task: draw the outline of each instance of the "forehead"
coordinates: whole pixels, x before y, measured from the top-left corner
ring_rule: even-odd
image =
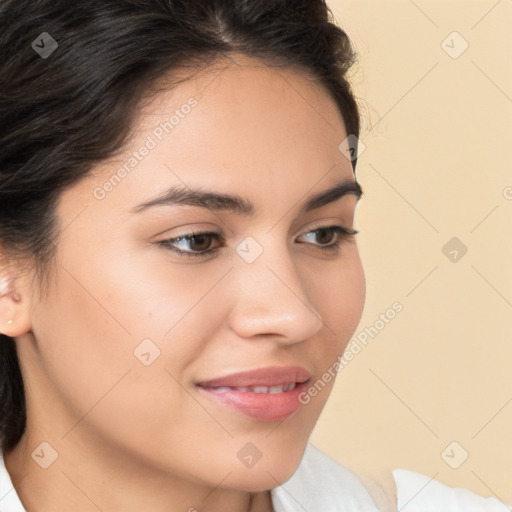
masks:
[[[353,177],[351,162],[337,149],[346,136],[343,120],[336,104],[325,89],[312,77],[289,68],[268,66],[260,60],[237,56],[234,60],[222,60],[201,70],[190,71],[179,84],[171,87],[166,76],[158,83],[159,91],[140,103],[138,117],[133,126],[132,137],[116,157],[97,166],[92,173],[96,187],[112,181],[104,202],[116,198],[116,204],[124,203],[128,212],[135,205],[171,186],[179,185],[212,188],[253,198],[255,204],[266,202],[271,194],[297,201],[301,194],[324,189],[341,180]]]
[[[171,77],[163,77],[156,85],[157,94],[153,94],[138,107],[139,116],[134,127],[134,136],[142,137],[159,122],[167,120],[173,124],[172,138],[180,137],[176,125],[190,125],[180,122],[189,117],[194,120],[194,134],[203,140],[230,138],[249,142],[254,145],[275,140],[277,144],[282,144],[292,136],[305,135],[314,143],[326,138],[339,143],[338,138],[346,132],[343,119],[337,105],[319,79],[302,70],[275,65],[271,66],[258,59],[239,54],[235,54],[193,72],[180,70]],[[199,106],[189,113],[186,104],[193,97]],[[176,85],[169,83],[177,77],[181,81]],[[173,113],[180,117],[172,119]],[[210,130],[207,134],[201,128]],[[248,141],[247,135],[253,136]]]

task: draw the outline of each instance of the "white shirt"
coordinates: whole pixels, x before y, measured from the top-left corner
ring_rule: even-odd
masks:
[[[377,506],[359,478],[350,471],[309,443],[302,460],[298,468],[292,477],[282,485],[271,490],[272,502],[275,512],[379,512]]]
[[[403,469],[394,469],[393,475],[397,489],[398,501],[397,505],[400,512],[438,512],[442,510],[446,512],[511,512],[512,504],[504,502],[494,497],[483,497],[465,488],[451,488],[423,474]]]

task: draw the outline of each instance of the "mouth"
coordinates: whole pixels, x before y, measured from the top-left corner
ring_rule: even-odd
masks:
[[[311,378],[311,374],[302,367],[268,367],[218,378],[196,384],[198,391],[215,402],[217,406],[226,407],[253,420],[270,422],[283,420],[299,409],[302,404],[299,400],[299,396],[306,388]]]
[[[263,386],[241,387],[232,387],[226,386],[214,387],[210,387],[210,389],[214,389],[218,391],[238,391],[242,392],[263,393],[267,393],[272,394],[281,393],[295,389],[298,383],[294,382],[289,384],[274,386]],[[208,387],[205,388],[208,389]]]

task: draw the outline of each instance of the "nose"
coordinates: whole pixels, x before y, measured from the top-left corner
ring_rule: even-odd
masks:
[[[310,300],[304,286],[304,276],[299,275],[296,266],[285,248],[272,255],[267,247],[259,258],[250,264],[240,260],[230,274],[230,294],[235,303],[230,315],[230,326],[241,338],[272,337],[281,343],[290,344],[301,342],[313,336],[325,325],[320,315]]]

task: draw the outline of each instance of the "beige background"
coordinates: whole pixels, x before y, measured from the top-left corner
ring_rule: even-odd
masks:
[[[366,147],[358,162],[357,176],[366,193],[357,208],[356,227],[367,280],[367,302],[357,334],[373,324],[397,300],[403,305],[403,311],[396,315],[340,373],[334,391],[310,441],[361,476],[377,474],[383,469],[401,467],[423,473],[448,485],[466,487],[478,493],[512,502],[512,226],[512,36],[512,1],[365,1],[329,0],[338,23],[348,31],[360,56],[353,80],[363,109],[364,125],[361,138]],[[463,257],[458,250],[454,263],[441,250],[451,237],[456,237],[469,249]],[[465,450],[470,455],[456,470],[449,466],[461,461]],[[462,49],[466,40],[468,49],[453,59]],[[458,445],[444,450],[454,440]]]

